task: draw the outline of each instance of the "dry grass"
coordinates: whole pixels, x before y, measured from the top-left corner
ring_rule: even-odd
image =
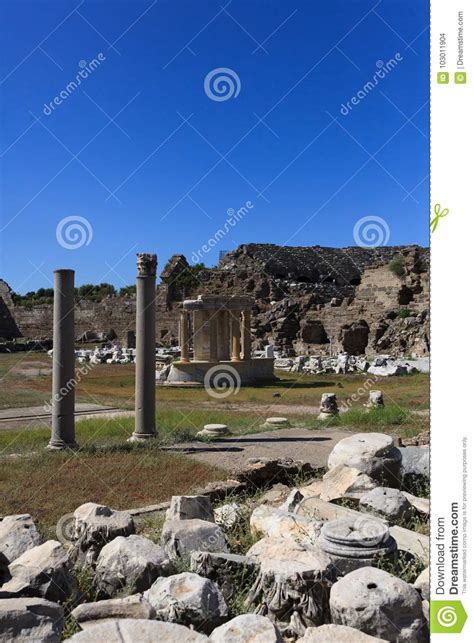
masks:
[[[0,470],[0,514],[30,513],[47,530],[54,526],[60,517],[71,512],[84,502],[95,502],[119,509],[137,507],[169,500],[172,494],[185,494],[195,487],[203,485],[209,481],[225,478],[226,473],[214,467],[208,466],[186,457],[161,451],[154,444],[94,453],[56,453],[42,452],[35,456],[8,459],[2,462]]]

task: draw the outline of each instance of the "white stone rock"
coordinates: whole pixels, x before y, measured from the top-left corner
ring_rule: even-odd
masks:
[[[384,518],[392,522],[396,522],[411,518],[413,514],[412,506],[403,493],[399,490],[387,487],[378,487],[361,496],[360,500],[359,507],[362,512],[366,512],[379,517]]]
[[[265,422],[262,427],[269,428],[281,428],[290,427],[291,425],[289,421],[286,417],[270,417],[266,418]]]
[[[319,415],[319,419],[326,419],[338,415],[339,411],[338,409],[337,398],[335,393],[323,393],[321,397],[320,410]]]
[[[384,401],[383,392],[379,390],[369,390],[369,398],[366,407],[370,409],[379,409],[384,407]]]
[[[260,534],[265,537],[280,538],[288,539],[305,544],[315,544],[319,537],[322,523],[313,519],[280,510],[269,505],[260,505],[251,513],[250,522],[251,531],[255,534]]]
[[[220,624],[227,615],[228,611],[225,601],[219,589],[213,582],[194,573],[185,572],[170,577],[158,579],[144,595],[155,610],[158,619],[169,622],[173,622],[193,627],[199,631],[207,633]]]
[[[75,522],[74,529],[73,540],[80,549],[84,552],[88,552],[88,556],[89,560],[95,560],[101,548],[106,544],[118,536],[128,536],[135,533],[135,526],[131,515],[125,511],[115,511],[106,506],[93,503],[85,503],[76,509],[74,513]]]
[[[269,619],[264,616],[253,614],[243,614],[236,617],[217,628],[211,633],[210,640],[214,643],[282,643],[282,638],[276,627]]]
[[[161,544],[165,551],[172,561],[178,558],[188,558],[193,551],[228,552],[227,541],[225,535],[221,527],[215,523],[196,519],[192,520],[180,520],[166,521],[162,529]]]
[[[92,626],[68,639],[72,643],[197,643],[204,643],[210,639],[205,636],[180,625],[156,621],[133,619],[120,619],[109,621]]]
[[[385,640],[401,643],[424,643],[427,639],[427,630],[422,608],[422,599],[414,587],[382,570],[371,567],[365,567],[349,573],[332,586],[330,596],[331,620],[336,624],[348,626]]]
[[[214,512],[209,497],[202,495],[188,496],[172,496],[169,509],[166,512],[166,520],[185,520],[198,519],[210,522],[214,522]]]
[[[329,501],[342,498],[347,498],[360,499],[361,496],[377,486],[375,481],[366,474],[355,468],[346,466],[342,464],[329,470],[323,477],[319,490],[319,496],[322,500]]]
[[[199,431],[196,435],[199,437],[216,438],[223,436],[229,435],[230,433],[228,426],[224,424],[212,423],[214,424],[206,424],[203,430]]]
[[[26,597],[28,598],[18,598],[0,599],[0,641],[5,642],[16,641],[21,643],[27,641],[39,643],[59,643],[62,639],[62,632],[64,619],[62,606],[50,601],[39,598]]]
[[[400,487],[401,452],[394,446],[393,437],[380,433],[359,433],[346,438],[337,443],[328,458],[328,468],[332,469],[341,464],[355,468],[371,477],[377,481],[386,481],[391,486]]]
[[[403,476],[410,475],[429,477],[430,473],[429,464],[430,466],[430,455],[429,448],[425,447],[409,446],[407,447],[401,447],[400,451],[402,455],[402,460],[401,469]]]
[[[32,595],[55,601],[62,602],[74,595],[77,588],[74,577],[71,572],[72,565],[65,548],[59,541],[50,540],[28,550],[9,565],[9,571],[11,575],[11,579],[3,585],[0,591],[5,595],[17,596],[24,595]]]
[[[294,513],[302,500],[304,499],[304,497],[298,488],[293,488],[285,501],[279,508],[282,511],[290,513]]]
[[[318,627],[311,627],[307,629],[303,637],[298,639],[298,643],[386,643],[382,639],[371,636],[364,633],[353,628],[341,625],[330,624],[326,624]]]
[[[418,590],[424,600],[428,600],[429,602],[430,596],[430,588],[429,590],[430,582],[430,573],[429,568],[425,568],[417,578],[414,583],[414,587]]]
[[[242,514],[241,506],[237,503],[229,503],[219,507],[214,510],[215,519],[215,523],[225,528],[229,529],[236,525],[240,521]]]
[[[0,553],[3,553],[7,560],[11,563],[26,551],[31,548],[41,544],[43,540],[32,518],[29,514],[21,514],[17,515],[9,515],[4,517],[0,522]]]
[[[138,535],[133,535],[126,537],[119,536],[103,547],[98,557],[95,573],[95,581],[97,588],[107,596],[112,596],[125,587],[129,593],[142,592],[149,588],[158,577],[166,575],[171,572],[171,563],[163,548],[149,539]]]
[[[82,629],[93,627],[100,621],[115,619],[154,619],[156,615],[155,610],[145,598],[140,594],[137,594],[123,598],[116,598],[81,604],[72,611],[72,615]]]

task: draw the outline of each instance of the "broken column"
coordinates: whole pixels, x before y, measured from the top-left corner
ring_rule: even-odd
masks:
[[[156,288],[156,275],[157,259],[156,254],[137,253],[137,262],[136,307],[136,356],[135,379],[135,430],[129,441],[142,441],[156,436],[155,419],[155,372],[156,350],[155,330]]]
[[[339,412],[337,402],[336,393],[323,393],[321,397],[320,411],[319,415],[319,419],[327,419],[338,415]]]
[[[75,440],[74,410],[75,406],[75,362],[74,345],[75,341],[74,330],[74,270],[61,269],[54,272],[54,298],[53,351],[52,404],[52,433],[48,448],[53,449],[77,448]]]

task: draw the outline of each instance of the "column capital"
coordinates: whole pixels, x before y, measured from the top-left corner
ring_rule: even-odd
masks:
[[[153,253],[137,253],[137,277],[156,277],[157,269],[157,255]]]

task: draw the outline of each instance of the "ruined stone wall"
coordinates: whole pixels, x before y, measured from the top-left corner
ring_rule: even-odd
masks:
[[[204,269],[186,295],[192,297],[205,293],[223,295],[245,294],[254,297],[256,302],[252,317],[253,349],[259,349],[269,342],[288,353],[325,354],[346,349],[351,353],[382,353],[426,355],[429,351],[428,328],[429,296],[429,254],[427,249],[413,246],[366,249],[354,247],[340,249],[315,247],[301,248],[280,247],[267,244],[247,244],[228,254],[217,269]],[[76,337],[85,332],[115,333],[123,343],[129,330],[135,330],[135,297],[106,297],[99,303],[87,301],[78,302],[76,313]],[[157,341],[166,344],[177,344],[179,308],[182,292],[178,287],[180,275],[187,265],[185,258],[177,255],[166,266],[166,281],[157,288]],[[30,309],[15,305],[3,290],[3,302],[20,335],[34,339],[51,337],[53,311],[50,305],[36,306]],[[388,267],[395,256],[403,260],[404,274],[397,277]],[[14,327],[3,322],[13,333]]]

